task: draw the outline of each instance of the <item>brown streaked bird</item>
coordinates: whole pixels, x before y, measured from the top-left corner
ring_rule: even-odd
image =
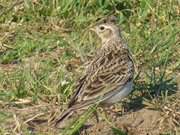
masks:
[[[76,89],[69,103],[68,108],[58,119],[55,124],[57,125],[70,116],[74,112],[81,109],[86,108],[93,104],[100,103],[100,105],[109,104],[113,104],[121,100],[129,94],[132,90],[133,85],[134,69],[134,63],[130,52],[126,43],[123,39],[119,27],[115,23],[114,17],[109,17],[104,21],[96,25],[96,26],[90,29],[94,31],[101,40],[102,44],[100,48],[96,53],[96,54],[85,70],[85,73],[79,81],[78,81]]]

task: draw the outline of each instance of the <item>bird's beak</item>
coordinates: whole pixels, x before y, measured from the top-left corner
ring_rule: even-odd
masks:
[[[93,26],[91,29],[90,27],[90,31],[96,32],[96,30]]]

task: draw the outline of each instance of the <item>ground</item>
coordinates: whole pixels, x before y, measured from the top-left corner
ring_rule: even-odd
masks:
[[[149,134],[156,135],[176,135],[180,134],[180,30],[179,20],[180,12],[180,4],[178,0],[158,0],[139,0],[135,1],[131,0],[101,0],[97,1],[93,0],[89,1],[79,0],[75,1],[71,0],[16,0],[1,0],[0,3],[0,128],[0,134],[51,134],[66,134],[70,135],[75,133],[93,135],[105,134],[110,135],[120,135],[124,134],[133,135],[145,135]],[[126,40],[135,60],[137,71],[134,80],[134,89],[132,93],[115,107],[116,113],[107,115],[101,108],[97,109],[101,120],[98,124],[92,114],[92,109],[88,110],[83,116],[64,130],[52,127],[51,124],[55,118],[59,116],[66,107],[68,101],[74,90],[75,82],[81,75],[86,64],[90,61],[98,47],[100,47],[100,43],[94,34],[89,31],[89,28],[96,24],[97,20],[113,14],[117,16],[118,22],[117,23],[121,29],[123,35]],[[84,125],[91,125],[85,129],[80,128]]]

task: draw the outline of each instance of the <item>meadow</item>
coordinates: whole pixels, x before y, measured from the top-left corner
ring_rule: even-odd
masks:
[[[121,27],[123,36],[125,37],[135,60],[137,71],[134,81],[134,91],[128,96],[126,100],[120,103],[126,111],[120,116],[121,122],[117,121],[110,121],[104,117],[103,126],[109,128],[109,130],[96,131],[93,127],[91,132],[87,130],[87,134],[111,134],[115,135],[134,134],[140,135],[138,128],[126,130],[115,125],[122,125],[124,121],[131,121],[126,114],[135,113],[139,117],[149,113],[155,116],[156,114],[157,121],[154,128],[149,131],[141,131],[145,134],[150,133],[154,135],[176,135],[180,134],[180,0],[76,0],[0,0],[0,134],[4,135],[13,134],[38,135],[47,134],[62,134],[58,129],[51,129],[46,125],[42,125],[43,121],[49,121],[60,114],[66,107],[68,101],[74,90],[74,85],[77,79],[82,75],[85,65],[93,56],[96,50],[100,45],[99,39],[88,30],[91,26],[95,25],[97,20],[112,15],[117,16],[119,28]],[[71,135],[77,133],[90,115],[91,110],[84,113],[86,117],[79,120],[78,124],[66,130],[63,134]],[[144,117],[144,121],[148,121],[150,116]],[[144,129],[149,128],[146,123],[146,127],[140,127]],[[41,121],[35,122],[36,119],[41,119]]]

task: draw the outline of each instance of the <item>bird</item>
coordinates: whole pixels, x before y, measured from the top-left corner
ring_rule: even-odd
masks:
[[[82,109],[86,109],[90,106],[98,102],[100,106],[108,105],[112,105],[120,101],[128,95],[133,89],[133,80],[135,71],[135,67],[132,55],[125,40],[122,35],[122,31],[121,30],[116,23],[116,17],[110,16],[98,23],[94,26],[89,29],[94,32],[100,38],[101,42],[101,46],[97,50],[94,56],[86,68],[84,74],[77,82],[76,88],[70,100],[67,108],[56,121],[56,125],[57,125],[67,118],[71,116],[74,112]]]

